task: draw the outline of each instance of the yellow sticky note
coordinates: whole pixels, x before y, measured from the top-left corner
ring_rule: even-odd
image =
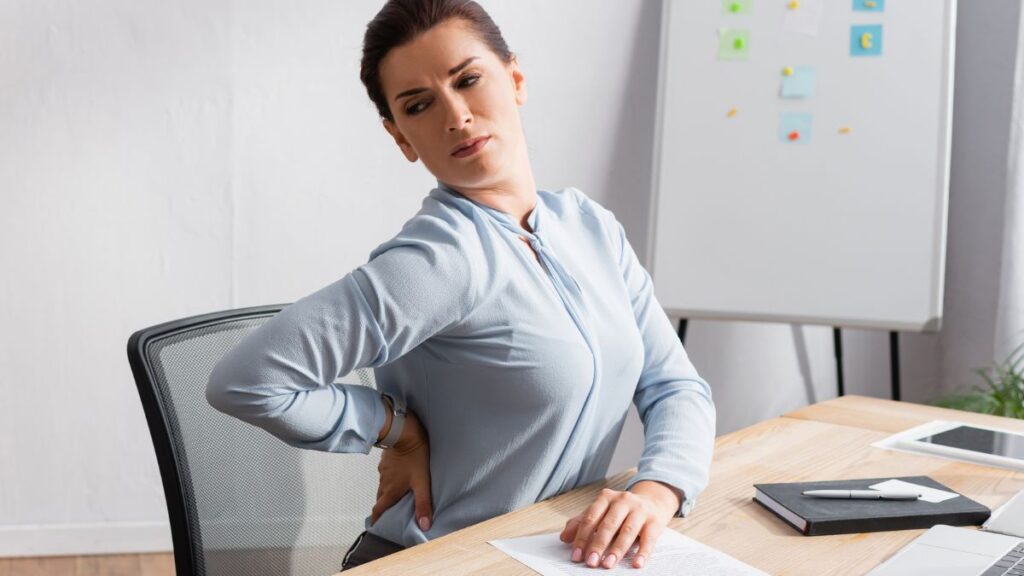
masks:
[[[868,50],[872,48],[873,38],[872,34],[868,33],[861,34],[860,44],[863,49]]]
[[[786,76],[792,76],[794,72],[793,68],[789,66],[785,66],[787,67],[784,67],[782,73]]]
[[[727,118],[731,118],[735,117],[738,111],[735,107],[732,107],[727,113]]]
[[[790,0],[790,2],[788,2],[788,8],[791,10],[795,10],[799,8],[800,4],[798,0]]]

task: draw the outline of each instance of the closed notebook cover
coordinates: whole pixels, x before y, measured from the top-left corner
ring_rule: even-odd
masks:
[[[867,490],[872,485],[893,479],[893,477],[811,482],[754,484],[756,491],[754,500],[806,535],[821,535],[928,528],[937,524],[957,526],[980,525],[992,514],[987,507],[962,495],[939,503],[928,502],[924,500],[899,501],[828,499],[803,496],[802,491],[826,489],[848,489]],[[926,476],[895,478],[902,481],[952,492],[957,492]],[[797,522],[807,524],[802,528]]]

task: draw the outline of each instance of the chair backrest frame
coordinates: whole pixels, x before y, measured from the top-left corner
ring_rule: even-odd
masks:
[[[278,304],[227,310],[194,316],[163,323],[137,331],[129,338],[127,348],[128,359],[138,390],[158,462],[169,517],[177,576],[193,576],[201,572],[204,551],[193,544],[199,540],[199,522],[190,516],[188,503],[195,501],[184,478],[190,477],[186,455],[177,451],[171,435],[174,430],[166,418],[173,417],[174,406],[163,401],[153,368],[148,359],[147,350],[153,343],[185,332],[229,322],[275,315],[288,304]]]

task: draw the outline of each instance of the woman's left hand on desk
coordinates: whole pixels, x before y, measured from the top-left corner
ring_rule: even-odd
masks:
[[[633,561],[633,567],[641,568],[654,550],[657,539],[680,507],[680,497],[674,490],[663,484],[651,481],[639,481],[628,492],[603,489],[593,503],[584,512],[568,521],[560,536],[562,542],[573,542],[572,561],[577,562],[585,561],[586,565],[592,567],[602,566],[609,568],[614,567],[639,537],[639,550]]]

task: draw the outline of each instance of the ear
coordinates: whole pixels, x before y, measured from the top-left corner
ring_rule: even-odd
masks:
[[[511,77],[515,94],[516,103],[521,106],[527,101],[527,89],[525,77],[519,68],[517,56],[513,53],[512,60],[507,64]]]
[[[419,159],[417,154],[401,132],[391,120],[385,119],[383,121],[383,125],[385,129],[393,138],[405,157],[411,162],[415,162]]]

